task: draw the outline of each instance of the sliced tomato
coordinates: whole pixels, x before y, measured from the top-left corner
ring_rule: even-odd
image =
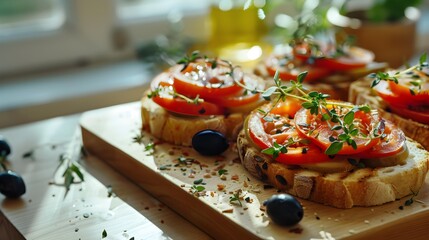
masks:
[[[173,73],[174,81],[173,85],[177,92],[192,97],[200,96],[201,98],[212,97],[219,97],[234,94],[242,90],[242,87],[236,84],[234,80],[241,81],[244,73],[238,68],[234,69],[234,76],[229,75],[232,70],[225,62],[219,61],[218,60],[216,68],[212,68],[212,63],[202,60],[197,62],[189,64],[185,70],[181,71],[177,71],[177,68],[174,68]]]
[[[403,100],[400,101],[405,102],[409,105],[422,105],[424,104],[429,105],[429,82],[425,82],[421,84],[421,89],[416,88],[410,83],[416,80],[409,77],[399,78],[397,83],[390,81],[388,83],[390,90],[397,96]],[[411,89],[414,89],[412,94]]]
[[[283,116],[287,116],[290,118],[294,118],[296,112],[302,108],[302,102],[294,98],[289,98],[282,102],[281,102],[274,107],[270,112],[274,114],[277,114]]]
[[[367,159],[371,159],[382,158],[395,155],[403,151],[406,146],[405,144],[406,140],[405,136],[402,130],[401,130],[389,121],[382,120],[384,121],[384,137],[382,137],[378,144],[375,145],[369,149],[356,155],[357,157]]]
[[[398,106],[416,106],[429,105],[429,83],[423,83],[420,91],[415,90],[413,95],[409,89],[413,86],[409,82],[413,80],[409,79],[398,79],[398,84],[392,81],[386,82],[388,81],[381,81],[373,88],[381,98],[389,104],[392,104]]]
[[[294,127],[293,120],[283,116],[277,115],[268,115],[268,117],[275,117],[284,122],[284,124],[281,128],[281,131],[275,128],[276,123],[264,120],[263,116],[257,112],[252,112],[247,121],[247,128],[246,130],[251,141],[262,150],[267,149],[274,146],[274,142],[280,144],[280,145],[288,143],[289,139],[299,140],[298,133]],[[326,162],[331,160],[328,156],[323,153],[322,150],[315,145],[310,143],[308,144],[301,142],[287,147],[287,153],[280,153],[279,155],[275,160],[282,163],[287,164],[299,165],[306,164]]]
[[[180,98],[176,98],[165,96],[155,96],[151,99],[159,105],[167,110],[175,113],[195,116],[208,115],[221,115],[225,113],[223,108],[212,103],[206,102],[194,103],[190,103]]]
[[[188,96],[193,97],[199,96],[203,98],[218,96],[225,96],[229,95],[234,94],[242,90],[240,86],[235,84],[227,86],[212,87],[208,85],[205,86],[201,83],[193,82],[187,79],[181,74],[176,74],[174,77],[174,81],[173,85],[176,91]]]
[[[391,103],[390,108],[392,112],[401,116],[405,118],[415,120],[413,121],[419,122],[425,124],[429,124],[429,105],[417,107],[412,107],[414,108],[410,109],[406,107],[398,106],[392,104]]]
[[[222,98],[211,96],[213,97],[206,97],[205,100],[224,107],[237,107],[253,103],[254,102],[258,101],[261,99],[260,94],[244,93],[244,91],[242,91],[238,94],[237,94],[221,97]]]
[[[329,57],[330,54],[328,53],[325,54],[326,57],[316,58],[314,64],[315,66],[325,68],[336,71],[346,71],[365,67],[369,63],[371,63],[374,59],[374,54],[370,51],[361,48],[355,47],[350,47],[346,53],[346,55],[342,55],[337,57]]]
[[[405,118],[414,120],[421,123],[428,124],[429,122],[429,103],[423,99],[425,97],[425,93],[418,95],[411,95],[409,91],[400,88],[406,88],[403,86],[396,86],[396,89],[399,94],[393,93],[390,87],[393,84],[397,84],[384,81],[382,81],[373,88],[379,96],[388,104],[392,112],[401,116]]]
[[[295,57],[305,62],[311,57],[313,57],[315,62],[314,63],[315,67],[326,68],[335,71],[346,71],[365,67],[366,65],[374,60],[374,54],[370,51],[357,47],[349,47],[346,51],[345,55],[341,55],[334,57],[330,56],[336,54],[336,47],[331,44],[313,43],[318,45],[318,49],[317,52],[312,52],[311,45],[308,43],[303,43],[298,45],[294,46],[293,51]]]
[[[322,120],[320,115],[317,116],[310,114],[310,110],[303,108],[296,113],[295,118],[295,125],[298,131],[304,136],[308,138],[325,152],[330,146],[332,144],[331,137],[337,137],[343,132],[339,130],[332,130],[332,127],[336,125],[335,123],[331,122],[323,121]],[[344,155],[350,155],[365,151],[369,149],[378,143],[378,138],[371,139],[360,136],[356,136],[352,138],[356,144],[356,149],[352,146],[346,143],[344,143],[342,148],[338,152],[337,154]],[[369,114],[359,111],[355,113],[355,119],[359,119],[360,124],[359,129],[368,135],[375,124],[379,119]]]
[[[362,62],[358,60],[352,59],[354,58],[344,57],[340,57],[336,58],[324,58],[316,59],[315,62],[315,66],[332,70],[341,71],[345,71],[364,67],[368,64],[366,62]]]
[[[390,90],[389,83],[385,81],[382,81],[379,83],[373,88],[376,92],[386,103],[391,104],[399,105],[404,106],[407,104],[406,99],[403,99],[399,96],[395,94]]]
[[[296,80],[298,75],[302,72],[306,71],[308,72],[304,82],[311,82],[316,81],[320,79],[329,75],[330,71],[329,69],[317,67],[309,65],[303,65],[302,63],[296,62],[297,63],[291,62],[281,63],[281,60],[273,56],[266,60],[266,67],[267,71],[270,76],[274,76],[277,70],[279,73],[279,77],[284,81]]]

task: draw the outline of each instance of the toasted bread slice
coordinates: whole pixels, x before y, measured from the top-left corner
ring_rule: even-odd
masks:
[[[246,138],[244,130],[242,130],[237,139],[237,145],[239,156],[244,167],[254,176],[273,185],[277,188],[300,198],[339,208],[350,208],[354,206],[372,206],[387,203],[411,194],[418,191],[424,182],[428,170],[429,158],[429,153],[418,143],[410,139],[406,141],[409,151],[409,155],[404,164],[387,167],[373,168],[365,168],[348,171],[333,173],[323,173],[313,170],[307,170],[298,166],[292,165],[286,165],[275,161],[269,156],[265,155]]]
[[[380,71],[388,67],[386,63],[370,63],[367,67],[351,71],[345,73],[339,72],[319,80],[320,81],[309,83],[304,83],[304,87],[309,90],[314,91],[321,92],[329,94],[331,99],[342,100],[346,101],[348,98],[349,87],[351,83],[357,79],[366,75],[372,72]],[[275,83],[272,81],[273,77],[269,75],[263,62],[259,62],[254,69],[255,74],[262,77],[267,81],[267,85]]]
[[[179,115],[169,112],[157,104],[147,97],[147,93],[146,92],[142,100],[141,109],[143,129],[147,130],[155,137],[159,139],[176,145],[191,146],[192,137],[198,132],[204,130],[209,129],[217,131],[225,135],[230,140],[235,141],[242,124],[244,117],[243,113],[233,113],[226,116],[222,115],[194,117]]]
[[[421,144],[425,148],[429,150],[429,124],[425,124],[421,123],[402,117],[390,112],[388,106],[370,87],[372,79],[364,78],[351,84],[349,92],[349,102],[357,104],[368,104],[372,107],[378,109],[380,116],[384,118],[389,120],[402,129],[406,136],[413,139]]]

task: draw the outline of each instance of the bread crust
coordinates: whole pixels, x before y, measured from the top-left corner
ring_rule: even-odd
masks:
[[[217,131],[225,135],[230,141],[235,141],[245,116],[241,113],[233,113],[226,116],[222,115],[194,117],[179,116],[167,111],[147,97],[148,92],[146,92],[141,100],[141,105],[142,125],[143,129],[151,133],[155,137],[161,140],[177,145],[188,146],[192,146],[192,138],[197,132],[208,129]]]
[[[425,124],[414,121],[410,119],[405,118],[393,113],[389,112],[389,107],[370,87],[372,79],[367,78],[363,78],[353,83],[350,87],[348,101],[359,105],[362,104],[368,104],[373,108],[377,108],[381,117],[389,120],[402,129],[406,136],[413,139],[421,144],[425,148],[429,151],[429,124]]]
[[[237,141],[238,152],[243,166],[254,176],[271,184],[278,189],[300,198],[339,208],[350,208],[354,206],[372,206],[387,203],[411,194],[418,191],[424,182],[428,170],[429,158],[429,153],[418,143],[408,138],[406,142],[410,152],[406,164],[380,168],[366,168],[358,169],[348,172],[344,172],[323,174],[319,172],[304,169],[298,166],[284,164],[276,162],[269,156],[262,154],[259,149],[248,140],[244,128],[239,134]]]

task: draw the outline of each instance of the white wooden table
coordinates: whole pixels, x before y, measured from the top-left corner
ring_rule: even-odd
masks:
[[[78,123],[80,115],[72,115],[9,128],[0,129],[0,135],[4,136],[12,147],[12,153],[9,157],[9,168],[19,173],[23,178],[27,187],[27,192],[19,199],[8,199],[0,195],[0,239],[4,240],[13,239],[41,239],[45,240],[54,239],[101,239],[104,230],[107,234],[106,239],[169,239],[211,239],[208,235],[193,225],[108,166],[103,162],[91,156],[85,157],[81,163],[84,170],[85,181],[80,184],[74,184],[64,199],[65,187],[48,183],[60,179],[55,170],[59,163],[60,155],[69,151],[73,139],[77,139],[79,145],[79,130]],[[111,186],[114,196],[108,197],[108,186]],[[32,157],[22,157],[28,151],[33,151]]]

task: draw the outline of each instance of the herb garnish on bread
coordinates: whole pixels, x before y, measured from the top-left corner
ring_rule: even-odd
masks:
[[[190,146],[193,135],[202,130],[210,129],[221,133],[231,140],[235,140],[245,116],[253,109],[260,105],[263,101],[258,92],[250,91],[246,89],[259,90],[264,89],[264,81],[255,75],[246,73],[241,69],[228,61],[216,58],[209,58],[201,55],[197,52],[193,52],[192,55],[184,57],[174,66],[154,78],[148,91],[142,99],[142,113],[143,127],[159,139],[178,145]]]
[[[295,80],[299,73],[305,71],[307,72],[306,82],[304,84],[305,88],[314,91],[322,92],[330,94],[332,99],[346,100],[349,86],[351,82],[372,72],[382,70],[388,66],[384,63],[377,63],[373,62],[374,54],[368,50],[353,46],[347,41],[336,43],[329,43],[317,41],[310,36],[305,35],[294,39],[286,46],[275,49],[273,53],[262,62],[256,66],[254,72],[265,79],[270,83],[276,71],[279,71],[280,78],[284,81]]]
[[[354,206],[374,206],[395,200],[418,191],[423,183],[428,169],[429,153],[422,148],[420,144],[410,139],[406,139],[402,131],[392,123],[381,118],[377,112],[366,105],[354,105],[349,103],[329,100],[328,95],[316,92],[306,92],[301,85],[305,77],[305,72],[288,86],[282,86],[277,74],[274,79],[275,85],[261,94],[266,98],[270,98],[272,102],[250,113],[237,140],[238,151],[244,167],[253,175],[272,184],[279,189],[301,198],[340,208],[350,208]],[[297,104],[303,107],[297,111]]]
[[[385,118],[393,122],[403,130],[405,135],[419,142],[427,149],[429,149],[429,76],[429,70],[426,58],[426,53],[419,58],[419,63],[404,70],[391,70],[371,75],[356,82],[351,85],[349,97],[349,101],[359,104],[369,104],[374,108],[378,108],[381,115]]]

